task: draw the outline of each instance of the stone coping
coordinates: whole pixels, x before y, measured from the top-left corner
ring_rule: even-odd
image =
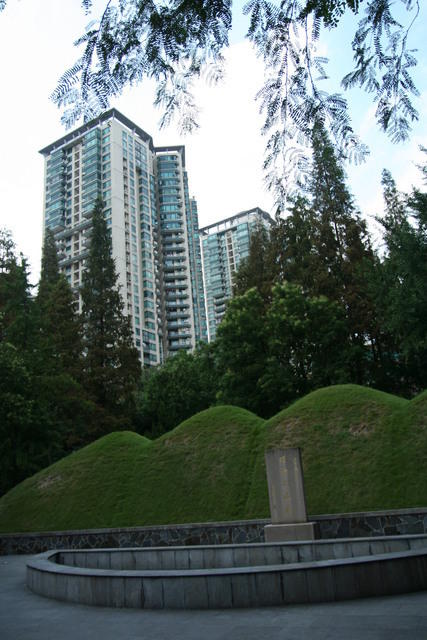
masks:
[[[281,572],[286,571],[298,571],[306,569],[320,569],[328,567],[347,565],[357,565],[400,558],[423,557],[427,559],[427,547],[426,549],[391,552],[381,554],[335,559],[272,565],[258,565],[251,567],[229,567],[209,569],[189,569],[169,570],[165,569],[153,570],[129,570],[91,569],[57,564],[51,559],[52,555],[56,555],[56,551],[45,553],[33,560],[27,561],[27,567],[45,572],[66,575],[72,575],[92,577],[131,578],[161,578],[170,577],[181,578],[199,576],[215,576]]]
[[[279,605],[328,601],[393,594],[427,589],[427,536],[419,536],[393,536],[393,540],[419,541],[421,548],[385,552],[376,542],[392,542],[389,537],[368,538],[370,556],[364,552],[363,541],[359,539],[342,539],[331,541],[258,544],[267,550],[273,547],[337,546],[339,555],[345,550],[344,557],[265,564],[253,566],[234,566],[186,569],[132,569],[90,568],[58,564],[54,561],[67,553],[61,550],[48,551],[27,562],[27,585],[34,592],[50,598],[90,605],[155,609],[208,609]],[[137,553],[165,554],[174,549],[161,547],[146,549],[136,548]],[[117,561],[131,549],[114,549],[99,551],[87,550],[87,553],[109,553],[118,556]],[[362,555],[353,556],[353,544],[357,544]],[[251,545],[226,545],[235,549],[241,546],[255,548]],[[84,555],[84,551],[69,551],[69,553]],[[182,553],[184,547],[177,548]],[[209,545],[208,550],[216,546]],[[190,554],[194,549],[188,548]]]
[[[84,529],[55,530],[18,532],[4,533],[0,532],[0,537],[5,538],[11,538],[21,536],[32,536],[32,537],[73,535],[84,534],[123,533],[133,532],[158,530],[162,531],[172,529],[182,530],[190,528],[214,528],[223,527],[261,525],[271,524],[271,518],[257,519],[192,523],[142,525],[142,526]],[[313,522],[325,520],[333,520],[359,518],[416,515],[427,514],[427,507],[409,508],[360,512],[350,512],[330,514],[309,515],[308,521]]]

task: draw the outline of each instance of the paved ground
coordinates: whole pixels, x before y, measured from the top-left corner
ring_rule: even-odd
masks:
[[[279,640],[427,640],[427,592],[382,598],[316,605],[297,605],[280,608],[269,608],[245,610],[191,611],[183,612],[161,611],[120,610],[90,607],[53,601],[33,594],[25,587],[25,565],[27,556],[2,556],[0,560],[0,640],[7,640],[114,640]]]

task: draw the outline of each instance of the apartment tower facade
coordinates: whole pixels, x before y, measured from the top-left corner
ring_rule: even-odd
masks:
[[[104,203],[104,215],[112,238],[112,251],[126,313],[131,319],[135,345],[139,351],[142,366],[156,365],[180,349],[192,350],[199,340],[207,340],[207,334],[197,209],[196,201],[189,196],[188,179],[185,163],[185,150],[183,146],[155,147],[151,136],[115,109],[111,109],[97,118],[83,125],[41,150],[45,160],[44,204],[44,228],[50,228],[54,233],[59,252],[60,266],[74,290],[76,302],[81,310],[80,289],[91,236],[91,217],[95,201],[100,195]]]
[[[202,253],[202,264],[205,288],[208,340],[212,341],[215,337],[217,328],[224,316],[227,300],[231,298],[233,293],[233,277],[242,259],[248,256],[251,233],[260,225],[268,229],[271,225],[272,220],[268,213],[256,207],[200,229],[200,237]]]

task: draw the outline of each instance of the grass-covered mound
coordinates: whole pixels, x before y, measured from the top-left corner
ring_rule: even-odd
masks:
[[[264,517],[269,514],[263,450],[279,446],[298,446],[302,447],[308,510],[310,514],[420,506],[427,505],[427,392],[410,401],[354,385],[344,385],[319,390],[305,397],[267,421],[236,407],[216,407],[197,414],[154,442],[130,432],[113,433],[67,457],[23,482],[0,499],[0,531],[34,531],[207,521]]]
[[[264,421],[246,410],[225,406],[210,409],[197,414],[154,442],[131,432],[116,432],[104,437],[25,480],[0,499],[0,531],[33,531],[126,526],[149,524],[239,518],[245,511],[259,435]]]
[[[427,506],[427,391],[411,401],[378,391],[354,385],[340,385],[318,390],[298,401],[265,423],[265,448],[300,446],[302,450],[308,512],[313,514],[423,506]],[[265,491],[262,485],[265,474],[264,460],[259,457],[256,476],[248,502],[251,507],[251,515],[265,510]]]

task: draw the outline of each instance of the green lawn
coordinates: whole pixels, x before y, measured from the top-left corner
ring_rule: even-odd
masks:
[[[0,499],[0,532],[34,531],[211,521],[264,517],[269,514],[263,450],[279,446],[300,446],[302,450],[308,510],[310,514],[396,508],[427,505],[427,391],[411,401],[354,385],[342,385],[319,390],[298,401],[266,422],[244,409],[227,406],[213,408],[197,414],[157,440],[151,441],[131,432],[117,432],[106,436],[24,481]]]

